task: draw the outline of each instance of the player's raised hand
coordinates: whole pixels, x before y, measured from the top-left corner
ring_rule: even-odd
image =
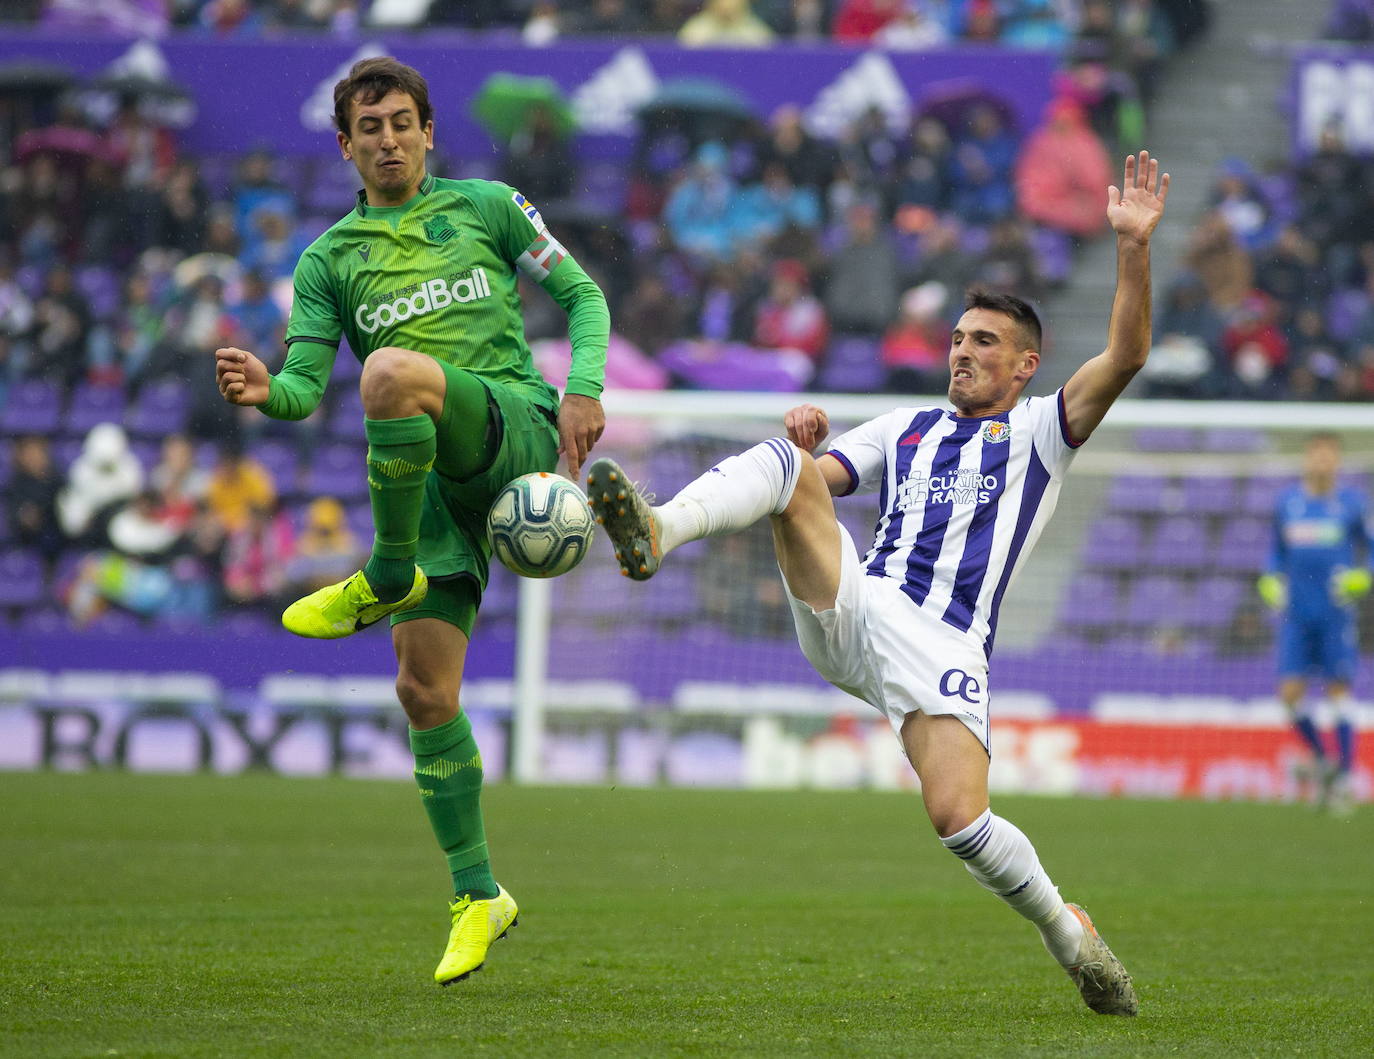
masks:
[[[605,423],[604,411],[599,400],[582,395],[567,394],[562,401],[558,418],[558,427],[560,439],[559,453],[565,456],[569,476],[574,482],[580,479],[581,466],[604,431]]]
[[[260,406],[267,401],[269,393],[270,374],[264,364],[252,353],[233,347],[216,349],[216,380],[219,391],[228,403],[243,406]]]
[[[784,417],[789,439],[800,448],[811,452],[828,436],[829,426],[828,418],[823,409],[811,404],[803,404],[788,411]]]
[[[1168,192],[1170,178],[1168,173],[1159,173],[1159,161],[1150,157],[1148,151],[1143,150],[1138,154],[1126,157],[1122,188],[1113,185],[1108,188],[1107,218],[1117,235],[1145,244],[1162,216]]]

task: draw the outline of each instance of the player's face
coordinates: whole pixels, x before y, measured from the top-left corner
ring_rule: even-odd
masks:
[[[395,205],[409,201],[424,178],[426,152],[433,148],[433,122],[420,125],[417,105],[408,93],[392,91],[374,103],[365,104],[356,95],[353,99],[349,135],[338,133],[338,142],[344,158],[353,162],[359,171],[370,205]]]
[[[1318,483],[1328,483],[1334,480],[1339,470],[1341,451],[1337,443],[1324,439],[1317,439],[1307,443],[1304,455],[1304,467],[1305,477],[1310,481]]]
[[[991,415],[1010,409],[1038,366],[1039,353],[1025,347],[1022,328],[1004,313],[976,307],[964,313],[952,334],[949,361],[951,376],[948,392],[948,399],[963,416]]]

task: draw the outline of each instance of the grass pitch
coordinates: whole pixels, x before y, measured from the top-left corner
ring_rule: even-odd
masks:
[[[497,874],[521,903],[520,925],[471,980],[442,990],[429,979],[445,940],[446,876],[413,789],[402,784],[264,777],[0,774],[0,1053],[6,1056],[700,1056],[1353,1055],[1373,1052],[1374,809],[1339,822],[1301,807],[999,798],[997,808],[1029,833],[1066,897],[1084,903],[1137,980],[1142,1012],[1134,1021],[1092,1015],[1042,949],[1032,928],[978,887],[934,840],[913,795],[866,793],[761,793],[492,787],[485,800]]]

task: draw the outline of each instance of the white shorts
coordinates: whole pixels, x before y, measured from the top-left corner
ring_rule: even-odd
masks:
[[[892,579],[867,576],[849,532],[840,524],[841,546],[840,584],[834,609],[818,612],[788,593],[799,642],[805,657],[826,681],[882,711],[899,738],[906,716],[915,711],[957,717],[988,750],[988,662],[981,644],[914,604]]]

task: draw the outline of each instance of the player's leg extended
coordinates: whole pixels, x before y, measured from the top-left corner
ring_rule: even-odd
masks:
[[[591,505],[612,541],[624,572],[636,580],[645,580],[655,573],[662,558],[675,548],[689,541],[736,532],[769,515],[782,514],[791,499],[803,466],[812,458],[786,439],[774,438],[725,460],[688,485],[663,506],[652,509],[618,464],[602,457],[588,467],[588,494]]]
[[[901,732],[904,747],[921,781],[926,810],[944,846],[961,859],[976,880],[1036,926],[1047,949],[1066,970],[1090,1008],[1104,1014],[1135,1015],[1137,1003],[1131,979],[1079,907],[1065,904],[1041,864],[1029,839],[1014,825],[990,811],[988,797],[988,754],[978,739],[956,717],[915,712],[908,716]]]
[[[480,801],[484,775],[480,755],[468,720],[459,707],[459,690],[470,628],[476,613],[476,590],[467,581],[438,583],[424,605],[429,613],[443,606],[445,619],[427,616],[396,623],[392,631],[398,662],[397,694],[410,722],[410,741],[415,760],[415,776],[427,815],[451,873],[455,896],[450,906],[451,930],[447,948],[434,976],[442,985],[465,977],[483,964],[489,945],[515,924],[517,905],[492,876]]]

